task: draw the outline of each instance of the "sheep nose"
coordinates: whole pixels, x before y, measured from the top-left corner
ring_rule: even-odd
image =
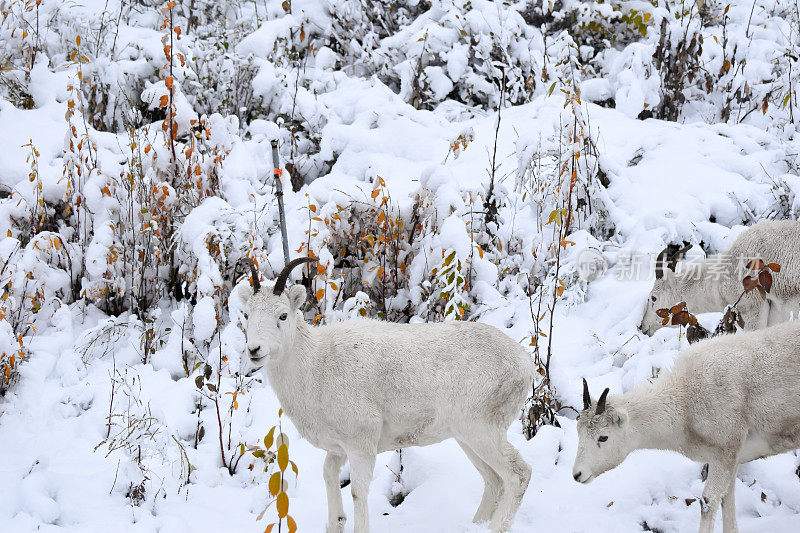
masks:
[[[573,477],[576,480],[574,481],[579,481],[581,477],[582,473],[583,472],[578,472],[574,474]]]
[[[250,357],[253,358],[258,354],[259,350],[259,348],[257,347],[255,348],[250,348],[249,351]]]

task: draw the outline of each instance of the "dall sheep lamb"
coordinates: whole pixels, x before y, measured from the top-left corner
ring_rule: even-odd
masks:
[[[670,371],[664,371],[654,382],[640,385],[620,396],[609,396],[606,388],[596,402],[592,400],[584,379],[584,407],[577,420],[578,448],[572,474],[576,481],[586,483],[618,465],[633,451],[639,449],[659,449],[676,451],[695,461],[708,463],[709,471],[701,502],[700,532],[712,533],[717,507],[722,504],[723,532],[737,532],[734,492],[738,464],[800,448],[800,321],[791,321],[761,330],[717,337],[696,344],[681,353]]]
[[[662,324],[662,319],[656,315],[656,309],[669,308],[682,301],[686,301],[688,310],[695,314],[704,312],[723,311],[726,306],[735,303],[742,292],[742,278],[753,272],[745,270],[747,264],[752,258],[780,264],[781,272],[775,276],[772,288],[765,301],[755,290],[744,296],[736,307],[744,321],[744,330],[759,329],[785,321],[800,310],[800,221],[761,221],[744,231],[734,242],[726,252],[709,257],[704,262],[678,274],[674,272],[678,261],[691,246],[686,246],[671,256],[666,248],[656,259],[655,282],[648,299],[641,326],[643,332],[651,336]]]
[[[294,259],[279,275],[273,287],[262,289],[252,263],[253,286],[240,290],[247,312],[247,351],[252,364],[263,369],[284,410],[304,438],[327,453],[323,468],[328,500],[327,533],[342,532],[345,519],[338,475],[346,460],[350,461],[356,533],[369,531],[367,497],[377,453],[406,447],[433,444],[453,436],[485,481],[483,497],[473,520],[477,523],[489,521],[492,531],[505,531],[510,525],[530,480],[531,468],[507,440],[507,429],[519,413],[534,380],[535,367],[528,353],[498,329],[481,323],[453,322],[430,324],[399,324],[360,319],[318,326],[307,325],[299,309],[306,299],[306,288],[296,285],[284,291],[290,270],[312,258]]]

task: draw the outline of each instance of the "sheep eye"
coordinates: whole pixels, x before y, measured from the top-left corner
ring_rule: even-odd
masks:
[[[279,316],[279,320],[283,321],[287,319],[288,316],[287,313],[283,313]]]
[[[598,442],[606,442],[608,439],[608,437],[606,436],[601,436],[598,438]]]
[[[655,297],[657,296],[652,296],[651,298],[652,302],[655,302],[657,298]]]

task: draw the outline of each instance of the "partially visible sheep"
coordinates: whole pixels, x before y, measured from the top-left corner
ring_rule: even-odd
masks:
[[[694,345],[680,354],[671,371],[664,371],[654,382],[641,385],[620,396],[609,396],[606,388],[596,402],[592,400],[584,379],[584,408],[579,415],[577,426],[579,441],[572,475],[578,482],[586,483],[618,465],[633,451],[639,449],[657,449],[677,451],[695,461],[709,463],[709,471],[701,505],[700,533],[712,533],[717,507],[722,504],[723,532],[736,532],[734,489],[738,464],[800,448],[800,322],[793,321],[761,330],[713,338]]]
[[[771,291],[764,301],[755,290],[744,296],[737,307],[744,321],[744,329],[749,330],[759,329],[788,320],[800,310],[800,221],[761,221],[744,231],[726,252],[709,257],[703,262],[678,275],[674,271],[678,261],[691,246],[686,246],[670,256],[667,248],[657,257],[655,275],[656,281],[648,299],[641,326],[642,331],[651,336],[661,325],[661,319],[656,314],[657,309],[670,307],[681,301],[685,301],[689,310],[694,314],[724,310],[726,306],[735,303],[742,292],[742,279],[751,272],[744,268],[752,258],[780,264],[782,270],[775,276]]]
[[[405,447],[431,444],[454,437],[484,479],[485,489],[474,522],[490,521],[492,531],[507,531],[529,483],[531,469],[506,438],[507,427],[516,419],[534,380],[534,365],[528,352],[496,328],[474,322],[451,322],[432,324],[399,324],[360,319],[313,327],[304,321],[300,308],[306,297],[305,287],[295,286],[283,292],[290,270],[310,258],[293,260],[279,275],[273,288],[262,289],[253,267],[253,289],[239,290],[247,305],[247,347],[252,364],[263,368],[282,406],[304,438],[328,452],[323,471],[328,500],[328,533],[341,532],[345,521],[338,475],[346,459],[350,461],[356,533],[368,532],[367,496],[377,453]]]

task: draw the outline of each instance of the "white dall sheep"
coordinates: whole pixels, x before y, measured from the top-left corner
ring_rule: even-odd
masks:
[[[696,344],[681,353],[670,371],[665,371],[653,382],[640,385],[620,396],[608,396],[609,389],[605,389],[597,401],[592,401],[584,379],[584,407],[577,420],[578,447],[572,475],[579,482],[586,483],[618,465],[633,451],[639,449],[659,449],[676,451],[695,461],[708,463],[709,471],[701,502],[700,533],[712,533],[717,507],[722,504],[723,532],[736,532],[734,489],[738,464],[800,448],[800,321],[791,321],[761,330],[717,337]]]
[[[367,497],[377,453],[412,446],[428,445],[454,437],[485,481],[483,497],[473,521],[489,521],[492,531],[506,531],[516,512],[530,480],[531,468],[507,440],[506,431],[519,412],[533,383],[535,369],[531,358],[524,349],[499,330],[486,324],[467,322],[452,322],[431,324],[400,324],[360,319],[312,327],[304,321],[300,308],[306,297],[305,287],[295,285],[283,292],[290,270],[311,258],[294,259],[278,276],[274,287],[261,288],[256,270],[252,268],[254,287],[243,290],[247,313],[247,347],[251,362],[264,371],[283,408],[305,440],[327,452],[323,472],[328,501],[328,533],[341,532],[345,522],[338,473],[346,460],[350,461],[356,533],[369,531]]]
[[[715,255],[679,274],[674,272],[678,261],[691,246],[686,246],[670,257],[667,248],[656,259],[655,282],[648,299],[641,326],[643,332],[651,336],[661,325],[662,319],[655,314],[657,309],[671,307],[681,301],[685,301],[689,311],[695,314],[704,312],[723,311],[726,306],[735,303],[742,293],[742,279],[753,272],[746,269],[747,264],[752,258],[780,264],[781,271],[774,276],[774,283],[765,301],[755,290],[744,296],[737,307],[744,321],[744,330],[759,329],[785,321],[800,310],[800,221],[761,221],[744,231],[734,242],[726,252]]]

